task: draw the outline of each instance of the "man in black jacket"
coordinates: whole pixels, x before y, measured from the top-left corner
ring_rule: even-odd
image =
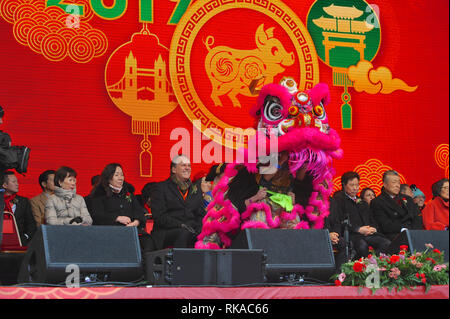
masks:
[[[391,240],[392,240],[405,229],[423,229],[422,219],[417,205],[414,203],[412,198],[406,195],[400,195],[400,178],[397,172],[390,169],[383,174],[383,188],[382,193],[371,202],[371,209],[375,219],[379,226],[381,232],[387,236]]]
[[[171,176],[165,181],[158,183],[154,192],[151,203],[151,208],[154,224],[152,234],[157,250],[168,247],[183,248],[188,248],[193,247],[197,236],[200,232],[203,218],[205,214],[202,204],[203,199],[201,189],[192,183],[190,179],[191,173],[191,166],[190,161],[185,155],[175,156],[171,163]]]
[[[367,257],[369,253],[369,247],[373,247],[377,253],[382,252],[386,253],[391,241],[378,231],[378,226],[372,215],[368,204],[357,196],[359,189],[359,185],[360,177],[358,173],[354,172],[346,172],[341,176],[342,187],[343,191],[333,197],[337,204],[337,208],[342,216],[347,217],[348,215],[350,238],[358,255],[357,257]]]
[[[336,252],[335,257],[335,270],[337,273],[341,272],[341,265],[346,262],[347,262],[350,257],[351,253],[351,249],[349,246],[348,256],[346,249],[348,244],[344,237],[345,228],[344,223],[345,217],[342,213],[338,208],[338,204],[335,198],[334,198],[337,194],[343,192],[339,190],[330,200],[330,212],[329,216],[325,219],[325,223],[324,228],[328,229],[330,238],[333,248]]]
[[[3,178],[0,182],[3,189],[4,189],[4,210],[14,214],[22,244],[24,246],[26,246],[32,238],[37,228],[32,212],[30,203],[27,198],[17,195],[19,188],[19,184],[16,176],[12,171],[8,171],[3,174]],[[1,191],[0,194],[3,194]]]

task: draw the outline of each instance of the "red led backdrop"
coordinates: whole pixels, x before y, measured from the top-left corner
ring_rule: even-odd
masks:
[[[36,180],[42,171],[66,165],[78,170],[78,192],[84,195],[90,191],[90,178],[111,162],[122,163],[128,181],[135,185],[138,191],[149,181],[161,181],[169,176],[170,149],[181,137],[169,138],[175,128],[184,128],[194,137],[192,121],[199,120],[203,128],[212,127],[222,130],[227,127],[251,127],[253,123],[248,113],[256,98],[248,94],[247,86],[250,79],[264,75],[267,81],[278,81],[284,76],[293,76],[303,89],[324,81],[330,88],[332,100],[326,109],[330,123],[341,135],[344,158],[334,163],[338,176],[348,170],[356,169],[362,174],[364,185],[379,186],[381,173],[390,167],[399,171],[405,182],[417,184],[429,197],[432,182],[448,175],[449,85],[449,1],[372,0],[369,5],[363,0],[346,1],[248,0],[158,0],[50,1],[51,7],[43,0],[0,0],[0,105],[7,111],[1,129],[11,134],[14,145],[28,145],[32,149],[28,174],[19,177],[22,196],[33,196],[40,191]],[[190,156],[200,158],[200,153],[211,141],[204,140],[200,149],[197,142],[191,142]],[[203,161],[192,165],[194,174],[211,166]],[[224,134],[219,142],[231,139],[242,141],[242,137]],[[80,19],[70,15],[84,5]],[[358,54],[358,41],[366,46]]]

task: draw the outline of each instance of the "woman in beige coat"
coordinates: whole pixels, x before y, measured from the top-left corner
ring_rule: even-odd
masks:
[[[76,194],[76,172],[72,169],[68,167],[61,167],[55,174],[55,190],[54,194],[50,196],[46,204],[45,211],[45,219],[47,225],[92,225],[92,219],[88,211],[83,197]]]

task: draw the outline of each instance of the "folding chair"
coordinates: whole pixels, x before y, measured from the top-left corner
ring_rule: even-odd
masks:
[[[22,245],[22,244],[15,217],[12,213],[4,211],[3,214],[3,237],[0,248],[0,252],[22,252],[27,250],[27,247]]]

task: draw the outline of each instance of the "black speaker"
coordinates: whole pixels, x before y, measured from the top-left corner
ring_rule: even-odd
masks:
[[[307,278],[328,281],[335,268],[335,264],[333,252],[328,230],[324,229],[316,230],[270,229],[245,229],[239,233],[233,241],[231,248],[248,249],[263,249],[267,257],[266,264],[266,273],[268,282],[277,282],[287,280],[294,278]]]
[[[261,283],[264,281],[264,269],[265,257],[262,250],[215,250],[180,248],[170,248],[145,254],[145,268],[146,280],[153,285],[241,285]]]
[[[54,226],[42,225],[38,230],[30,243],[18,276],[18,283],[43,283],[64,284],[68,276],[73,272],[74,267],[78,267],[80,276],[79,282],[129,282],[138,280],[143,277],[142,257],[136,227],[108,226]],[[70,265],[69,269],[65,268]]]
[[[395,237],[392,242],[388,250],[390,254],[395,254],[399,252],[400,245],[408,245],[410,252],[421,252],[426,250],[425,244],[432,244],[436,248],[444,252],[444,258],[445,262],[449,262],[449,235],[448,231],[428,230],[405,230]]]

